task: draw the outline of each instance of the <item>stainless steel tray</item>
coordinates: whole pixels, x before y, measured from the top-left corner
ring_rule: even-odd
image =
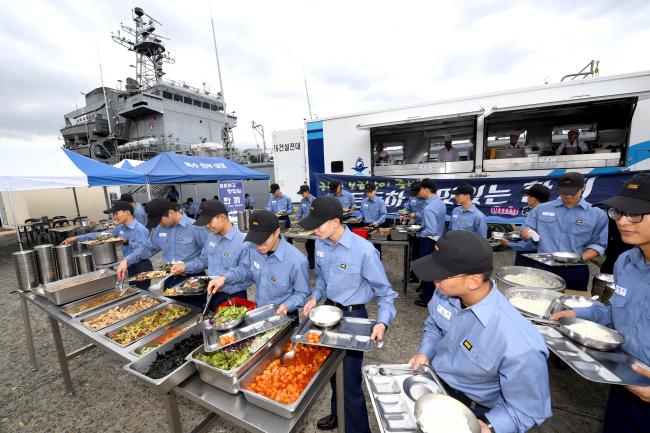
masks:
[[[195,315],[190,315],[185,318],[181,319],[174,325],[162,328],[164,332],[156,332],[151,334],[147,337],[134,344],[129,347],[129,352],[137,357],[142,357],[147,355],[147,353],[141,354],[145,348],[153,347],[155,350],[167,343],[160,344],[156,341],[165,335],[166,333],[179,330],[183,330],[182,334],[176,336],[173,339],[180,337],[194,328],[202,324],[202,322],[196,322],[200,318],[200,314]],[[203,324],[199,329],[203,330]]]
[[[574,342],[554,328],[542,325],[534,325],[543,336],[548,347],[554,353],[582,377],[593,382],[621,385],[650,386],[650,379],[644,377],[632,370],[631,365],[636,364],[643,366],[642,362],[620,350],[607,352],[591,349]]]
[[[400,240],[405,241],[403,240],[408,240],[409,236],[409,235],[406,229],[392,228],[390,234],[390,238],[393,240]]]
[[[291,404],[283,404],[271,399],[246,389],[253,381],[257,375],[261,374],[270,363],[281,357],[287,345],[291,340],[289,335],[285,335],[270,351],[251,368],[239,378],[238,387],[244,395],[248,402],[285,418],[293,418],[295,412],[311,399],[306,397],[311,395],[316,387],[313,385],[318,381],[322,372],[334,368],[338,358],[333,350],[321,366],[295,402]]]
[[[587,264],[583,261],[573,263],[563,262],[559,262],[553,259],[552,253],[526,253],[528,254],[523,254],[523,256],[548,266],[555,267],[583,266]]]
[[[116,328],[104,333],[104,337],[116,345],[123,348],[131,345],[151,335],[157,335],[158,331],[169,328],[186,319],[186,317],[192,313],[192,309],[187,306],[170,302],[156,308],[147,310],[147,314],[138,315],[127,322]],[[169,309],[174,306],[181,307],[186,310],[182,316],[168,324],[157,328],[151,332],[143,335],[127,344],[121,344],[117,342],[110,337],[110,334],[117,332],[137,322],[147,316],[153,314],[157,311],[167,309]]]
[[[171,287],[170,289],[183,290],[179,287],[193,279],[200,280],[207,280],[204,288],[199,290],[195,292],[175,294],[166,294],[166,289],[161,291],[164,296],[178,297],[191,296],[196,296],[205,294],[207,291],[207,286],[209,282],[209,277],[191,277]]]
[[[56,305],[60,305],[80,299],[115,287],[116,279],[116,272],[108,268],[88,273],[43,284],[43,289],[47,298]]]
[[[292,321],[293,319],[286,316],[280,316],[275,314],[276,309],[275,305],[271,304],[247,312],[242,326],[236,329],[228,331],[219,331],[211,325],[206,326],[203,332],[204,342],[204,349],[207,353],[215,351],[232,344],[235,344],[247,338],[261,333],[285,323]],[[219,342],[220,336],[234,336],[236,340],[231,343],[222,346]]]
[[[164,303],[165,302],[157,297],[143,293],[140,295],[131,299],[121,300],[124,302],[119,302],[108,306],[104,306],[100,311],[80,319],[80,323],[90,330],[96,332],[116,325],[130,319],[135,316],[137,316],[144,312],[148,312]],[[111,309],[117,307],[124,307],[132,305],[145,298],[152,298],[156,300],[158,304],[149,308],[133,314],[118,321],[97,329],[93,328],[86,323],[102,315]]]
[[[281,340],[282,340],[291,329],[290,322],[279,326],[279,332],[271,338],[268,342],[254,353],[250,358],[237,368],[230,370],[222,370],[200,360],[196,359],[197,355],[204,353],[203,346],[199,347],[188,356],[187,360],[193,362],[196,366],[202,381],[231,394],[236,394],[240,391],[236,386],[241,376],[252,366],[267,354],[267,352]]]
[[[125,299],[139,293],[138,289],[132,287],[128,287],[122,292],[117,289],[110,290],[67,304],[60,308],[64,313],[73,318],[83,315]],[[74,312],[73,310],[91,301],[113,293],[120,296],[115,298],[79,311]]]
[[[146,383],[161,392],[166,393],[182,383],[196,371],[194,363],[186,361],[167,375],[158,379],[153,379],[145,374],[158,355],[168,352],[178,343],[194,335],[201,335],[203,328],[203,324],[199,323],[194,328],[159,347],[155,351],[151,352],[139,359],[128,364],[123,367],[127,372],[141,379]]]
[[[375,231],[373,231],[369,233],[369,238],[372,240],[388,240],[390,233],[382,234]]]
[[[383,341],[374,341],[369,339],[376,321],[369,319],[349,317],[343,317],[340,323],[334,327],[325,329],[315,326],[311,320],[307,319],[301,324],[292,339],[294,342],[348,350],[364,351],[364,352],[383,347]],[[307,337],[310,332],[318,334],[320,338],[320,343],[314,343],[307,341]]]
[[[433,371],[429,368],[425,368],[426,373],[416,375],[411,373],[387,375],[380,375],[380,369],[406,371],[410,369],[409,364],[384,364],[380,365],[364,365],[362,373],[379,426],[382,433],[405,432],[419,433],[414,413],[417,397],[429,393],[448,394]]]

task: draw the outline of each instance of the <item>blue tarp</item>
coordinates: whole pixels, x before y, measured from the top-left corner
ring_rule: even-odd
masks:
[[[77,168],[87,176],[89,187],[96,186],[126,185],[146,184],[145,176],[131,171],[115,167],[96,161],[64,148],[62,149]]]
[[[190,156],[165,152],[131,169],[130,171],[144,175],[149,184],[168,184],[194,182],[212,182],[222,180],[269,180],[269,175],[246,167],[224,158],[214,158]]]

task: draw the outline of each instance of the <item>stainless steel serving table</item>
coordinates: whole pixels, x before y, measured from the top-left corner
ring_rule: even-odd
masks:
[[[336,350],[331,354],[337,358],[328,369],[322,371],[319,378],[308,391],[306,405],[291,419],[284,418],[249,403],[242,394],[232,395],[204,383],[196,373],[166,395],[166,409],[171,433],[183,433],[177,401],[177,394],[187,398],[212,412],[191,433],[206,432],[216,420],[218,415],[232,423],[251,432],[268,433],[295,432],[301,425],[309,411],[334,374],[336,374],[337,392],[337,407],[344,407],[343,361],[346,351]],[[79,320],[83,316],[72,318],[62,311],[61,307],[55,305],[45,298],[29,290],[18,290],[23,312],[28,351],[33,369],[37,366],[27,302],[32,304],[47,314],[67,395],[73,395],[74,391],[68,361],[95,347],[99,348],[125,362],[130,362],[140,358],[132,352],[132,347],[121,347],[104,337],[105,332],[95,332],[82,325]],[[66,353],[61,336],[59,321],[81,336],[91,341],[91,343],[70,353]],[[338,418],[338,432],[344,432],[344,411],[340,411]],[[118,328],[117,323],[105,329]],[[147,310],[139,314],[144,315],[153,310]],[[156,337],[158,333],[151,333],[151,339]],[[150,338],[146,337],[141,341],[148,342]],[[191,314],[189,320],[195,320]]]
[[[403,288],[403,292],[407,294],[410,271],[411,254],[412,254],[409,240],[379,240],[367,239],[370,243],[381,245],[398,245],[403,247],[403,276],[402,280]],[[284,232],[282,234],[287,238],[299,240],[319,240],[317,236],[307,236]]]

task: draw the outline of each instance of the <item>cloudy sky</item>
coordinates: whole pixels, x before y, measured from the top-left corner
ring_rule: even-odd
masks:
[[[303,127],[303,119],[309,117],[302,72],[306,75],[314,115],[325,116],[525,86],[542,84],[547,76],[553,83],[568,73],[576,72],[593,59],[601,60],[601,76],[650,69],[650,24],[650,2],[645,0],[537,1],[516,0],[424,2],[366,1],[211,1],[219,49],[228,111],[236,111],[239,121],[234,138],[241,148],[256,145],[250,124],[252,120],[264,125],[269,144],[273,130]],[[111,31],[118,31],[120,22],[131,25],[131,8],[138,5],[165,25],[158,32],[172,39],[166,44],[177,64],[166,66],[167,78],[183,80],[199,88],[206,81],[215,92],[218,82],[210,27],[209,0],[164,1],[84,0],[0,0],[0,43],[2,58],[0,69],[0,146],[27,142],[57,144],[64,113],[84,104],[82,93],[99,86],[99,56],[101,60],[106,86],[114,86],[132,71],[133,55],[110,40]]]

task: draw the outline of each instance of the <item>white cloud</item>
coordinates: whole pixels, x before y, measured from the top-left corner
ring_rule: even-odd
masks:
[[[566,73],[576,72],[591,59],[600,59],[602,75],[650,69],[650,60],[644,55],[650,38],[650,3],[643,1],[576,1],[408,2],[399,3],[384,1],[223,2],[214,0],[212,4],[228,109],[237,111],[240,123],[234,134],[239,146],[254,146],[251,119],[264,124],[269,142],[271,130],[300,127],[308,114],[302,72],[304,66],[314,114],[323,116],[543,83],[545,76],[557,81]],[[1,1],[0,44],[3,48],[3,65],[0,71],[0,143],[22,141],[55,142],[64,114],[83,102],[81,94],[99,85],[98,55],[100,51],[106,85],[114,85],[130,73],[133,55],[111,41],[109,32],[118,30],[120,21],[130,26],[132,2],[121,1]],[[136,3],[164,24],[159,32],[171,38],[167,45],[177,63],[166,68],[168,78],[184,80],[197,87],[206,81],[214,92],[218,87],[207,0],[188,2],[143,0]]]

